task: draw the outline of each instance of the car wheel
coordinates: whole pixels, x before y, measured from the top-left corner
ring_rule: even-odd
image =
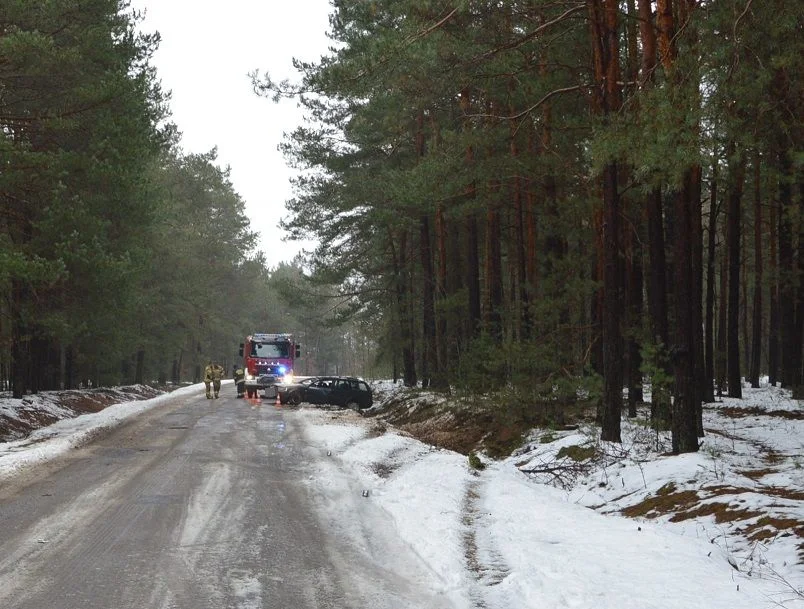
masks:
[[[299,394],[297,393],[292,393],[288,398],[288,403],[295,406],[300,404],[301,402],[301,398]]]
[[[346,407],[354,410],[358,410],[360,409],[360,405],[357,401],[353,400],[349,400],[346,404]]]

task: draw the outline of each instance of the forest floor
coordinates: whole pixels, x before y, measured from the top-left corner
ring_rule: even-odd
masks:
[[[376,406],[365,414],[374,420],[379,432],[387,424],[426,443],[466,454],[473,461],[506,460],[534,482],[563,489],[569,502],[580,504],[598,512],[660,522],[678,534],[703,537],[728,556],[734,568],[744,572],[768,572],[768,565],[782,565],[784,569],[770,573],[788,586],[784,570],[800,573],[804,562],[804,403],[778,387],[743,388],[743,399],[721,398],[704,406],[704,435],[698,452],[673,456],[670,432],[657,432],[648,425],[650,404],[642,404],[635,419],[621,419],[622,443],[601,442],[593,405],[580,403],[551,408],[533,406],[522,408],[500,402],[498,398],[458,397],[402,388],[387,383],[375,385]],[[804,588],[789,583],[792,596],[804,602]]]

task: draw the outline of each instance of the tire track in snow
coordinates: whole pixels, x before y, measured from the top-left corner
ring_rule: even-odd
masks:
[[[492,609],[496,605],[489,605],[489,589],[503,582],[510,572],[510,568],[499,551],[495,548],[492,538],[483,532],[489,531],[489,515],[479,509],[484,483],[478,476],[469,482],[464,498],[462,509],[463,543],[467,570],[476,582],[468,594],[475,609]]]

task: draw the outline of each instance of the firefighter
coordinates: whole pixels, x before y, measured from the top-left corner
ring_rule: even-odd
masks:
[[[237,394],[237,398],[243,398],[245,390],[245,375],[243,367],[235,368],[233,376],[236,388]]]
[[[210,360],[205,368],[204,385],[205,383],[206,397],[212,400],[214,392],[214,398],[218,398],[223,374],[224,370],[222,366]]]

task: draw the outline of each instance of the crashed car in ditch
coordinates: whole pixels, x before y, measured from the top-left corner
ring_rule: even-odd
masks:
[[[362,409],[371,408],[373,401],[373,395],[370,386],[362,379],[355,377],[333,376],[319,376],[302,379],[293,383],[285,383],[277,385],[279,400],[281,404],[297,405],[301,403],[322,404],[328,404],[355,409]]]

